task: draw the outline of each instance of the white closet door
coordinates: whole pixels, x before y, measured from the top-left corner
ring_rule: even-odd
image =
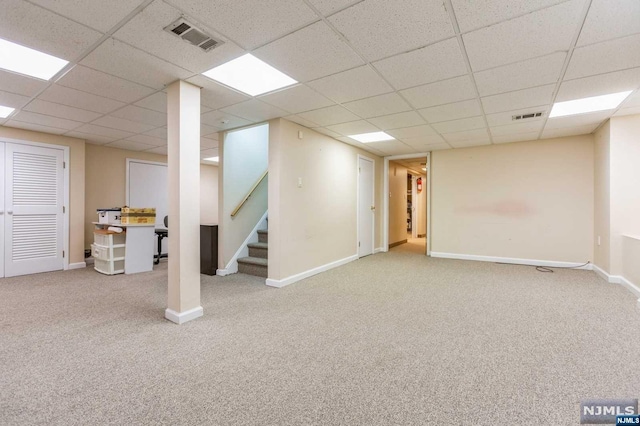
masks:
[[[5,277],[63,269],[63,150],[7,143],[5,151],[5,248]]]

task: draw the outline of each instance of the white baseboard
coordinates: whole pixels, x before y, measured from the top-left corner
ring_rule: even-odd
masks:
[[[235,266],[235,270],[231,269],[226,269],[228,268],[222,269],[217,269],[216,271],[216,275],[221,276],[225,276],[237,273],[238,269],[237,264],[237,260],[236,258]]]
[[[588,270],[592,270],[592,264],[588,264],[580,267],[583,263],[579,263],[558,261],[553,261],[529,259],[499,257],[475,255],[448,253],[430,251],[431,257],[452,259],[480,261],[498,263],[505,263],[535,266],[561,267]]]
[[[87,267],[85,266],[87,266],[85,262],[78,262],[76,263],[71,263],[69,264],[67,269],[69,270],[78,269],[82,269]]]
[[[203,308],[200,306],[192,309],[184,312],[179,313],[175,311],[168,308],[165,311],[165,318],[177,324],[182,324],[200,317],[203,316]]]
[[[611,276],[605,271],[598,266],[594,264],[592,265],[592,269],[595,273],[608,282],[612,282],[610,279]]]
[[[248,256],[248,249],[247,244],[258,241],[258,235],[257,231],[263,227],[263,223],[267,220],[268,214],[267,210],[260,219],[244,241],[238,249],[224,269],[217,269],[216,274],[222,276],[233,274],[238,272],[238,264],[237,259]]]
[[[378,253],[383,252],[385,251],[383,247],[379,247],[374,249],[374,254]]]
[[[358,259],[357,254],[314,268],[306,271],[286,278],[281,280],[269,279],[266,280],[266,285],[273,287],[281,288],[301,280],[343,265]]]

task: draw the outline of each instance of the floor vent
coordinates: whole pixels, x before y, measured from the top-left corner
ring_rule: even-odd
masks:
[[[534,113],[529,113],[517,115],[513,115],[512,118],[513,121],[540,117],[542,116],[544,112],[536,112]]]
[[[207,52],[223,44],[223,42],[212,37],[196,27],[192,24],[183,18],[181,18],[164,28],[165,31],[169,32],[187,42]]]

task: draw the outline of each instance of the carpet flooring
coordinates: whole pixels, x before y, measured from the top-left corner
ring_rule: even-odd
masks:
[[[620,285],[606,283],[592,272],[573,270],[540,273],[529,267],[430,258],[409,253],[391,252],[373,255],[280,289],[267,288],[261,278],[238,274],[226,277],[201,276],[203,318],[178,326],[163,319],[166,302],[167,269],[164,261],[152,272],[135,275],[104,276],[88,269],[0,279],[0,424],[9,425],[167,424],[176,425],[577,425],[581,398],[638,398],[640,394],[640,316],[634,296]]]

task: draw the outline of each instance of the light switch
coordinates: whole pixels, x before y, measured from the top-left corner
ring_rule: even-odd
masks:
[[[303,185],[303,181],[301,177],[299,177],[298,180],[298,188],[302,188]]]
[[[303,139],[303,131],[298,131],[298,139]]]

